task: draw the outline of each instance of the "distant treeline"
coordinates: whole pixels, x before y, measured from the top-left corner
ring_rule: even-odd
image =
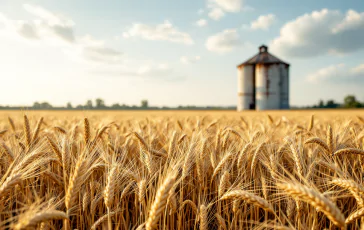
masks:
[[[31,106],[0,106],[0,110],[236,110],[236,106],[225,106],[227,107],[219,106],[196,106],[190,105],[173,107],[161,106],[163,107],[153,106],[149,106],[148,100],[142,100],[139,106],[137,105],[129,105],[116,103],[109,106],[106,105],[103,99],[99,98],[95,100],[95,104],[92,100],[85,101],[87,102],[83,105],[73,106],[70,102],[65,106],[53,106],[47,102],[36,102]]]
[[[103,99],[97,98],[94,104],[92,100],[89,100],[83,105],[72,106],[72,104],[68,102],[66,106],[60,106],[56,107],[47,102],[36,102],[31,106],[0,106],[0,110],[236,110],[236,106],[196,106],[190,105],[173,107],[161,106],[163,107],[153,106],[149,106],[148,100],[142,100],[139,106],[137,105],[129,105],[116,103],[109,106],[106,105]],[[325,102],[321,99],[316,105],[308,106],[300,106],[302,107],[291,106],[291,109],[325,109],[348,108],[364,108],[364,102],[359,102],[354,95],[349,95],[344,98],[343,103],[338,103],[333,100],[329,100]]]
[[[348,95],[344,98],[343,103],[338,103],[333,100],[327,100],[325,103],[323,100],[319,100],[318,104],[312,106],[294,107],[290,107],[293,109],[329,109],[348,108],[364,108],[364,102],[362,102],[358,101],[354,95]]]

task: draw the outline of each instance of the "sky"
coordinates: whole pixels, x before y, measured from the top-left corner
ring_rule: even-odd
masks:
[[[290,106],[313,105],[321,99],[342,102],[345,95],[353,94],[360,100],[364,100],[364,0],[303,0],[156,0],[76,0],[0,0],[0,74],[1,82],[0,105],[30,105],[37,101],[46,101],[54,105],[64,105],[70,101],[73,105],[84,104],[89,99],[103,98],[107,104],[140,104],[140,100],[147,99],[150,105],[159,106],[196,105],[232,106],[237,104],[237,65],[257,54],[259,45],[266,44],[271,53],[290,64]]]

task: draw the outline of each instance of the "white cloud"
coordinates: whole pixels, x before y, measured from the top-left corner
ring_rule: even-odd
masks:
[[[192,57],[182,56],[180,59],[181,63],[186,64],[188,64],[195,63],[201,59],[201,57],[199,56]]]
[[[362,64],[352,69],[352,73],[357,74],[361,74],[364,79],[364,64]]]
[[[225,14],[223,10],[219,8],[213,8],[213,10],[212,8],[208,14],[208,16],[212,19],[217,21],[221,19]]]
[[[211,3],[214,4],[215,4],[223,10],[227,12],[239,12],[241,9],[243,5],[243,0],[211,0]]]
[[[208,15],[210,18],[217,21],[224,17],[226,13],[237,13],[243,11],[251,11],[255,9],[247,5],[246,7],[244,4],[244,0],[207,0],[207,8],[209,12]]]
[[[320,69],[317,71],[308,75],[306,79],[308,82],[316,84],[321,83],[334,83],[338,84],[349,83],[353,83],[364,82],[364,64],[362,64],[356,67],[352,68],[348,68],[343,64],[339,64],[337,65],[333,65]]]
[[[190,45],[194,44],[194,41],[188,33],[182,32],[173,26],[169,21],[165,21],[164,23],[156,25],[150,25],[138,23],[133,24],[132,28],[129,28],[127,32],[123,33],[124,38],[137,37],[148,40],[171,41],[169,42],[181,43],[185,44]]]
[[[172,81],[180,81],[186,78],[182,75],[175,72],[174,68],[167,63],[158,63],[147,61],[142,61],[143,63],[139,60],[135,60],[129,59],[127,65],[116,66],[112,66],[109,68],[98,68],[95,70],[91,70],[91,73],[102,76],[128,77],[138,78],[143,80],[148,79],[167,81],[171,82]]]
[[[137,75],[144,76],[149,76],[162,77],[170,75],[173,71],[171,67],[168,64],[164,63],[160,63],[162,64],[154,65],[144,65],[138,68],[136,72]]]
[[[219,8],[215,8],[211,9],[209,13],[208,14],[208,15],[211,19],[216,20],[216,21],[221,19],[225,14],[223,10]]]
[[[204,9],[200,9],[199,11],[198,9],[198,14],[201,15],[205,12]]]
[[[285,24],[281,29],[280,36],[271,42],[271,49],[275,52],[285,56],[306,57],[310,57],[328,54],[343,54],[353,52],[364,48],[364,43],[362,42],[364,35],[364,13],[359,13],[353,10],[349,10],[346,14],[343,14],[339,11],[324,9],[320,11],[315,11],[309,14],[302,15],[294,20]]]
[[[255,8],[250,6],[247,6],[247,5],[243,7],[242,10],[242,11],[246,12],[255,11]]]
[[[223,31],[208,38],[205,44],[206,47],[209,51],[219,53],[226,53],[231,51],[236,48],[238,48],[244,45],[244,44],[240,39],[236,29],[227,29]]]
[[[47,30],[52,33],[56,36],[68,42],[74,42],[74,33],[73,28],[75,24],[72,20],[62,15],[58,14],[56,14],[43,8],[39,6],[35,6],[27,4],[24,4],[23,7],[25,10],[35,16],[40,18],[42,20],[38,20],[35,22],[37,25],[39,30]]]
[[[206,19],[201,19],[197,21],[196,24],[197,26],[202,27],[206,26],[208,23]]]
[[[93,61],[93,63],[97,62],[105,64],[120,64],[122,55],[119,51],[106,47],[104,41],[95,39],[89,35],[77,38],[73,34],[75,23],[70,19],[51,12],[39,6],[34,6],[26,4],[22,7],[37,18],[36,19],[27,21],[19,20],[13,20],[5,16],[0,14],[0,24],[6,25],[1,32],[3,36],[7,36],[13,39],[20,39],[20,41],[32,42],[43,47],[48,45],[54,47],[60,47],[60,51],[64,53],[74,61],[83,62]]]
[[[130,57],[111,47],[103,40],[95,39],[92,35],[76,36],[73,35],[74,27],[75,23],[70,19],[50,11],[38,6],[24,5],[25,11],[33,15],[35,19],[29,20],[14,20],[0,13],[0,39],[17,40],[31,50],[32,48],[36,53],[40,47],[44,50],[58,51],[65,56],[65,59],[74,66],[84,71],[104,76],[135,77],[157,79],[169,81],[180,80],[183,78],[174,72],[174,68],[165,63],[157,63],[153,61]],[[171,40],[175,39],[184,38],[180,34],[176,33],[175,29],[166,25],[164,32],[171,32]]]
[[[22,21],[18,21],[12,26],[16,27],[14,28],[19,35],[27,39],[39,39],[38,30],[36,26],[34,24]],[[7,25],[10,26],[12,25]]]
[[[85,58],[92,61],[108,63],[108,64],[113,63],[120,63],[122,55],[121,52],[117,51],[113,49],[102,46],[87,46],[83,48],[83,54]]]
[[[75,23],[72,20],[49,11],[39,6],[35,6],[26,4],[22,6],[26,11],[35,16],[35,19],[26,21],[20,20],[13,20],[5,16],[0,14],[0,24],[5,25],[2,31],[0,27],[1,35],[3,36],[33,44],[43,47],[59,47],[60,52],[64,53],[70,60],[88,65],[96,63],[107,64],[120,64],[122,61],[122,54],[118,51],[107,47],[104,41],[95,39],[89,35],[76,38],[74,35],[74,27]]]
[[[260,16],[255,20],[251,23],[251,29],[256,30],[260,29],[265,30],[269,29],[269,27],[273,25],[273,24],[276,20],[276,16],[273,14],[270,14],[266,15],[262,15]]]
[[[119,51],[110,47],[106,44],[104,40],[99,40],[94,38],[90,35],[86,35],[81,37],[77,37],[76,41],[71,46],[63,48],[62,51],[72,60],[78,63],[89,65],[93,65],[98,66],[103,65],[108,67],[106,68],[111,68],[111,65],[116,66],[121,65],[128,59],[125,55]]]
[[[74,24],[73,21],[63,16],[57,15],[41,7],[37,6],[33,6],[28,4],[24,4],[23,7],[26,11],[35,16],[37,18],[34,20],[30,20],[26,21],[20,20],[13,20],[4,15],[0,15],[0,21],[4,26],[5,31],[8,35],[15,36],[17,35],[25,39],[36,39],[45,40],[51,43],[73,43],[75,40],[73,28]]]
[[[72,20],[60,14],[56,14],[50,11],[39,6],[32,5],[28,4],[23,4],[23,8],[28,12],[33,15],[45,21],[50,25],[52,26],[55,25],[60,25],[70,27],[74,26],[75,24]]]

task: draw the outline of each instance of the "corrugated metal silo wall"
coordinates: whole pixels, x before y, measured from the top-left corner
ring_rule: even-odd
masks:
[[[282,64],[280,65],[281,73],[281,104],[280,108],[283,109],[289,109],[289,66],[284,64]]]
[[[280,91],[280,82],[281,78],[280,73],[280,64],[257,64],[256,67],[256,110],[269,110],[280,109],[281,105],[280,98],[281,100]]]
[[[250,108],[251,104],[254,104],[253,97],[254,99],[253,91],[254,93],[254,86],[253,75],[254,71],[253,66],[249,65],[245,66],[243,66],[238,68],[238,102],[237,109],[238,111],[251,109]]]

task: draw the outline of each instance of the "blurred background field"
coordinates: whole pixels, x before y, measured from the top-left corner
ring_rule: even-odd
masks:
[[[178,117],[182,118],[191,117],[201,117],[206,116],[216,118],[227,118],[231,119],[240,117],[241,116],[257,119],[268,116],[266,114],[279,118],[283,116],[290,118],[299,119],[308,118],[313,114],[318,118],[328,119],[337,117],[340,118],[353,118],[357,116],[364,116],[364,110],[358,109],[343,109],[341,110],[337,109],[327,110],[314,109],[310,110],[282,110],[260,111],[246,111],[242,112],[230,111],[182,111],[178,110],[158,111],[149,110],[145,111],[86,111],[42,111],[20,111],[6,110],[0,111],[0,118],[4,119],[10,116],[14,118],[18,117],[22,119],[22,115],[26,114],[30,117],[34,116],[37,117],[41,116],[48,117],[53,117],[61,119],[64,118],[77,118],[81,119],[85,117],[93,118],[124,119],[154,117]]]

